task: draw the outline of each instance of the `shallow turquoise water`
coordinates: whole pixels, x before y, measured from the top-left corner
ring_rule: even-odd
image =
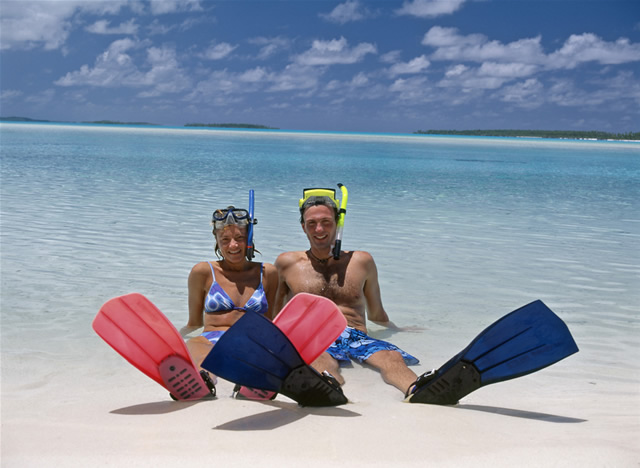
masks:
[[[456,352],[489,323],[525,303],[541,298],[568,323],[583,352],[573,358],[585,373],[609,372],[622,379],[624,364],[638,370],[640,282],[640,145],[635,143],[350,134],[266,132],[23,124],[1,124],[2,355],[17,356],[26,350],[61,362],[109,352],[90,329],[90,323],[101,304],[111,297],[137,290],[151,298],[179,328],[187,321],[187,275],[193,263],[214,257],[209,221],[212,210],[229,205],[246,206],[249,188],[256,191],[258,260],[272,262],[281,251],[306,249],[306,240],[298,224],[297,202],[304,187],[346,185],[350,193],[343,248],[369,250],[377,261],[384,301],[391,318],[399,324],[425,327],[425,333],[397,334],[391,339],[433,368]]]

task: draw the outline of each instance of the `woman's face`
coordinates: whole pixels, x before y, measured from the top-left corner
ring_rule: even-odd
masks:
[[[216,237],[218,245],[224,259],[230,262],[235,263],[243,261],[245,256],[247,244],[247,226],[227,225],[220,231],[216,233]]]

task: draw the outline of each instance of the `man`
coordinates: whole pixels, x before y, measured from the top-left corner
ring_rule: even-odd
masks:
[[[299,203],[302,228],[308,239],[310,247],[307,251],[286,252],[280,255],[275,262],[280,278],[275,304],[276,312],[280,310],[288,299],[301,291],[327,297],[335,302],[347,319],[348,327],[333,345],[311,365],[319,371],[327,370],[343,385],[344,381],[339,369],[340,361],[348,362],[350,358],[367,364],[378,370],[385,382],[396,387],[405,394],[418,377],[406,364],[415,364],[419,361],[390,343],[367,336],[366,320],[393,329],[398,329],[390,320],[382,304],[376,265],[371,255],[363,251],[343,251],[337,260],[332,254],[332,247],[335,243],[340,210],[333,189],[307,189]]]

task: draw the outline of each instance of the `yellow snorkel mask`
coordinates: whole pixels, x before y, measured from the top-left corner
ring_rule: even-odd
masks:
[[[339,204],[335,197],[336,193],[335,189],[321,188],[309,188],[303,190],[303,198],[299,200],[299,207],[301,211],[304,211],[307,207],[319,204],[327,205],[338,211]]]
[[[339,204],[336,198],[336,193],[335,189],[323,188],[311,188],[303,190],[303,198],[299,200],[299,208],[302,215],[307,207],[320,204],[332,207],[338,215],[336,237],[333,252],[333,256],[336,261],[340,257],[342,233],[344,226],[344,220],[346,213],[346,209],[348,198],[348,192],[345,186],[339,183],[338,186],[343,196]]]

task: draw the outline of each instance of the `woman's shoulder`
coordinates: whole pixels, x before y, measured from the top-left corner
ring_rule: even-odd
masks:
[[[263,261],[262,265],[265,274],[273,274],[274,272],[277,273],[277,271],[276,267],[272,263],[264,262]]]
[[[200,275],[210,275],[211,269],[215,264],[216,262],[201,261],[193,266],[191,270],[191,274]]]

